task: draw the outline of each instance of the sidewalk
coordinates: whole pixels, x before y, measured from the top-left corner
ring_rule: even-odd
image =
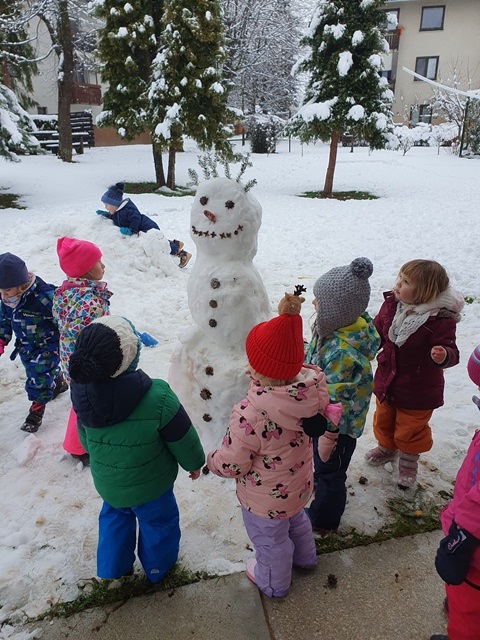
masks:
[[[42,639],[48,640],[174,640],[429,640],[431,634],[445,632],[446,624],[442,609],[444,594],[443,584],[437,575],[433,564],[436,548],[442,535],[440,531],[318,556],[320,566],[310,573],[294,571],[292,587],[287,599],[271,600],[260,596],[258,591],[242,572],[182,587],[170,593],[162,592],[78,614],[66,620],[39,623],[30,626],[30,630],[43,628]],[[336,587],[328,587],[328,577],[332,583],[336,582]]]

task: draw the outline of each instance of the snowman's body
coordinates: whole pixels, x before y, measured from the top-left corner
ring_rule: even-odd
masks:
[[[189,308],[196,325],[180,339],[181,343],[172,356],[169,378],[170,384],[181,400],[195,425],[200,430],[205,448],[218,445],[225,431],[233,405],[245,396],[249,380],[245,372],[246,362],[244,344],[247,333],[256,323],[269,319],[270,307],[266,291],[260,276],[252,262],[257,250],[257,236],[261,221],[261,206],[251,195],[245,192],[243,185],[227,178],[219,178],[199,184],[191,212],[191,235],[197,247],[197,256],[187,286]]]

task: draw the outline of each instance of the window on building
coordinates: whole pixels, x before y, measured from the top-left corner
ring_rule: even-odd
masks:
[[[429,79],[435,80],[437,75],[439,56],[433,56],[431,57],[417,57],[416,59],[415,72]],[[414,80],[417,81],[422,81],[415,77]]]
[[[399,17],[400,9],[386,10],[386,26],[387,32],[392,31],[396,31],[399,23]]]
[[[420,31],[437,30],[443,30],[444,24],[445,6],[434,6],[432,7],[422,7],[422,13],[421,20]]]
[[[425,104],[423,105],[412,105],[410,109],[410,125],[414,126],[420,123],[431,124],[432,116],[432,110],[430,105]]]
[[[47,107],[41,106],[37,106],[37,113],[40,115],[46,115],[47,113]]]

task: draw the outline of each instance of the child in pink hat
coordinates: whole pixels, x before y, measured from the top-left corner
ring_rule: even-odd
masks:
[[[61,365],[65,376],[69,381],[69,360],[79,333],[95,319],[109,314],[110,298],[112,294],[107,287],[107,283],[102,281],[105,268],[101,260],[102,252],[94,243],[74,238],[62,237],[57,240],[57,251],[60,267],[68,277],[55,291],[53,303],[53,315],[59,329],[60,337],[60,353]],[[88,462],[88,455],[84,450],[78,438],[75,412],[71,409],[63,446],[66,451],[76,458],[81,459],[84,464]]]
[[[478,637],[480,626],[480,475],[479,471],[480,449],[480,432],[477,428],[470,444],[464,460],[456,476],[452,500],[440,513],[440,519],[445,537],[441,540],[436,556],[435,563],[437,571],[445,583],[448,612],[448,636],[435,634],[430,640],[449,640],[473,639]],[[480,389],[480,346],[477,346],[470,356],[467,366],[468,375],[476,387]],[[480,409],[480,399],[474,395],[472,401]]]

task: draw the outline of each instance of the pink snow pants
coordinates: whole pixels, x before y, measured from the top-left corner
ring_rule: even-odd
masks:
[[[83,448],[81,444],[78,436],[77,425],[77,417],[73,407],[71,407],[69,416],[65,435],[63,445],[64,450],[73,455],[82,455],[86,453]]]
[[[293,565],[303,568],[314,568],[317,564],[316,550],[311,522],[303,509],[290,518],[274,519],[263,518],[253,514],[242,507],[242,514],[246,530],[256,552],[255,580],[258,588],[268,597],[285,597],[290,589],[292,569]]]

